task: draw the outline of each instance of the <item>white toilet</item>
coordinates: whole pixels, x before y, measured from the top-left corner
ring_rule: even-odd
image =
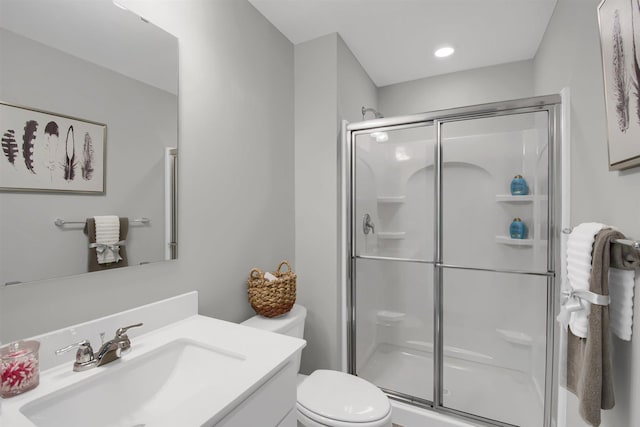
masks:
[[[297,401],[297,419],[303,426],[311,427],[391,427],[391,406],[388,398],[379,388],[359,377],[341,372],[328,370],[316,370],[310,376],[298,375]],[[245,321],[242,325],[258,328],[299,338],[303,338],[306,309],[302,306],[296,304],[289,313],[275,318],[268,318],[257,315]],[[297,355],[295,362],[297,371],[299,371],[301,354]]]

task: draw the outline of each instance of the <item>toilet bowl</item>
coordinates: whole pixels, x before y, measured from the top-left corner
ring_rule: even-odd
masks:
[[[359,377],[338,371],[324,370],[317,370],[307,377],[299,374],[297,392],[297,419],[303,426],[311,427],[391,427],[391,406],[387,397],[379,388]],[[257,315],[245,321],[243,325],[271,331],[303,339],[306,309],[302,306],[296,304],[289,313],[275,318],[268,318]],[[301,352],[294,359],[296,371],[299,372]]]

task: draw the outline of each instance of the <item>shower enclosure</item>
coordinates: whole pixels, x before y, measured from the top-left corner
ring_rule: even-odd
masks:
[[[559,254],[559,161],[560,97],[555,95],[392,118],[370,120],[348,125],[345,134],[345,157],[348,276],[347,291],[349,325],[347,333],[349,371],[374,383],[393,398],[444,413],[461,416],[496,426],[551,427],[554,411],[555,311],[556,289],[555,276]],[[527,195],[510,195],[510,183],[515,175],[523,175],[528,185]],[[525,239],[510,238],[509,226],[516,217],[526,225]]]

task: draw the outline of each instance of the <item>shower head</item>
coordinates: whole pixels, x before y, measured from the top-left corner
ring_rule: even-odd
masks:
[[[363,120],[364,120],[367,112],[372,112],[375,116],[376,120],[378,118],[383,118],[384,116],[376,110],[372,108],[367,108],[363,106],[362,107],[362,111],[361,109]]]

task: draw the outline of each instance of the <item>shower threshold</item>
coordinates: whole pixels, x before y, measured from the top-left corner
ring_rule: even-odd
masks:
[[[444,406],[484,417],[524,427],[538,427],[543,425],[543,404],[531,377],[523,372],[451,356],[445,354],[443,376],[443,402]],[[381,343],[376,346],[370,356],[358,371],[358,375],[382,388],[426,400],[432,401],[433,389],[433,353],[391,344]]]

